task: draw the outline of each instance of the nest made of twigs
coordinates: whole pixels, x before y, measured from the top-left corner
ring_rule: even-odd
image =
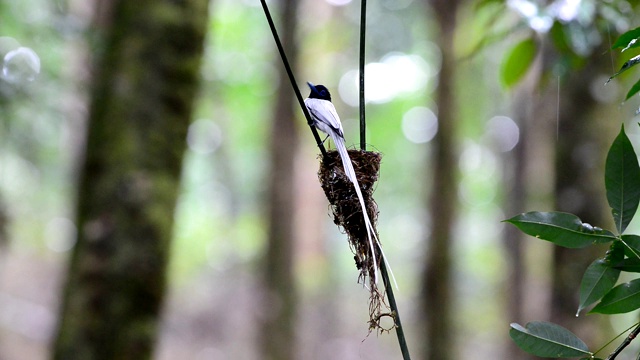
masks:
[[[347,235],[349,243],[353,250],[356,266],[361,272],[361,280],[368,276],[373,277],[375,270],[367,230],[362,212],[362,208],[353,184],[345,174],[341,158],[337,151],[329,151],[326,158],[321,164],[318,175],[323,189],[332,209],[335,224],[342,228]],[[372,197],[375,183],[378,179],[381,157],[379,153],[356,150],[348,150],[361,190],[365,203],[368,215],[374,227],[377,222],[378,211],[377,206]],[[376,264],[379,264],[380,257],[379,250],[375,247]]]
[[[379,247],[374,245],[375,254],[372,253],[360,202],[352,182],[345,174],[341,158],[337,151],[328,151],[326,158],[322,159],[318,175],[321,185],[330,204],[335,224],[343,229],[348,237],[348,241],[353,252],[356,266],[360,273],[357,281],[366,284],[371,294],[369,307],[370,317],[370,329],[382,329],[379,323],[382,305],[386,307],[383,294],[378,291],[375,279],[377,270],[375,264],[379,267],[382,259]],[[378,179],[381,159],[381,153],[358,150],[348,150],[362,193],[367,213],[377,235],[376,227],[378,214],[377,205],[372,196],[375,184]]]

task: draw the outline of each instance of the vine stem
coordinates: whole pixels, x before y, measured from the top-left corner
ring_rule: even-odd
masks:
[[[607,360],[612,360],[616,358],[640,333],[640,324],[635,327],[635,328],[625,339],[606,359]]]
[[[396,333],[401,352],[404,360],[409,360],[411,359],[400,317],[398,309],[393,291],[393,287],[389,279],[385,262],[381,261],[380,269],[384,284],[387,295],[395,324]]]
[[[312,133],[321,152],[324,160],[327,160],[327,154],[322,141],[314,125],[299,89],[285,52],[279,37],[274,23],[268,7],[265,0],[261,0],[261,4],[262,6],[279,53],[292,86],[294,92]]]
[[[362,151],[366,151],[366,127],[365,104],[365,62],[366,16],[366,8],[367,0],[361,0],[360,33],[359,60],[359,102],[360,134],[360,146]],[[385,261],[380,261],[380,269],[389,303],[392,313],[395,325],[396,333],[401,352],[404,360],[409,360],[411,359],[403,329],[399,312],[393,291],[393,287],[390,282],[388,273]]]
[[[366,34],[366,7],[367,1],[363,0],[361,2],[360,32],[359,62],[359,107],[360,129],[360,144],[361,150],[366,151],[366,129],[365,106],[365,48],[366,40],[365,42]]]

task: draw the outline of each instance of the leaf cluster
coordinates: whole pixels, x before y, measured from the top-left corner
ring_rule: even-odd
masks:
[[[504,221],[514,225],[526,234],[551,242],[559,246],[570,248],[581,248],[596,244],[610,244],[608,250],[604,256],[592,262],[584,273],[580,287],[580,302],[578,306],[578,313],[589,306],[596,304],[588,313],[615,314],[625,313],[640,309],[640,278],[624,283],[616,285],[621,272],[640,273],[640,236],[624,233],[636,213],[640,200],[640,167],[633,147],[622,126],[620,132],[609,149],[605,167],[605,183],[607,199],[615,225],[615,231],[603,229],[581,221],[576,215],[560,212],[528,212],[513,217]],[[582,340],[567,330],[555,324],[544,322],[532,322],[523,326],[516,324],[511,325],[510,335],[519,347],[528,352],[541,357],[564,358],[583,356],[594,357]]]
[[[556,0],[554,1],[532,1],[524,3],[516,2],[506,2],[507,6],[519,15],[519,21],[505,29],[497,30],[497,35],[490,32],[480,44],[479,47],[509,36],[518,39],[514,45],[508,49],[501,62],[499,75],[502,85],[508,89],[520,83],[534,63],[536,56],[553,48],[553,57],[547,56],[544,63],[543,74],[566,75],[572,70],[583,67],[588,61],[589,56],[598,52],[604,40],[621,20],[633,16],[629,9],[637,4],[624,1],[606,1],[583,2],[571,10],[564,1]],[[480,2],[479,7],[489,8],[490,5],[496,7],[496,1],[485,0]],[[488,28],[491,29],[499,25],[488,24]],[[494,19],[493,24],[501,24]],[[640,57],[636,61],[640,62]]]
[[[577,314],[586,308],[596,304],[588,313],[615,314],[626,313],[640,309],[640,278],[616,285],[621,272],[640,273],[640,235],[624,234],[640,204],[640,167],[633,147],[622,126],[620,132],[609,149],[605,167],[605,185],[607,198],[615,225],[615,232],[582,222],[576,215],[559,212],[530,212],[518,215],[506,220],[528,235],[568,248],[580,248],[596,244],[610,244],[606,254],[589,265],[583,276],[579,292],[580,298]],[[585,359],[598,359],[594,356],[600,351],[591,352],[583,341],[574,334],[558,325],[546,322],[531,322],[523,326],[511,323],[510,336],[521,349],[540,357],[565,358],[581,356]],[[612,46],[612,50],[619,49],[623,52],[640,47],[640,28],[635,28],[621,35]],[[528,59],[532,57],[531,52],[535,50],[535,43],[525,40],[512,49],[506,58],[507,65],[523,58]],[[516,83],[526,71],[527,65],[517,64],[511,67],[509,84]],[[640,333],[640,325],[635,323],[636,328],[608,359],[613,359]],[[636,55],[623,64],[620,70],[611,76],[610,80],[640,63],[640,55]],[[625,100],[640,92],[640,79],[628,92]]]
[[[627,31],[627,32],[621,35],[612,46],[612,49],[622,49],[621,52],[623,52],[640,47],[640,27]],[[640,63],[640,55],[636,55],[624,63],[618,71],[609,78],[608,82],[619,75],[637,65]],[[626,94],[625,101],[640,92],[640,80],[638,80],[630,89]]]

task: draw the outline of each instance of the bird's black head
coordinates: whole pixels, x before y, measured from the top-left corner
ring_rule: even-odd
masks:
[[[328,89],[323,85],[315,85],[309,82],[307,82],[307,83],[311,90],[309,97],[310,98],[322,99],[323,100],[331,101],[331,95]]]

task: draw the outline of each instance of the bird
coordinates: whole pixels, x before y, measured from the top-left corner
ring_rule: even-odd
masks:
[[[353,165],[346,148],[343,128],[338,114],[331,100],[331,95],[328,89],[323,85],[315,85],[310,82],[306,82],[310,89],[310,94],[304,101],[305,105],[309,112],[315,127],[327,135],[323,142],[330,136],[341,158],[345,174],[353,184],[360,203],[372,256],[374,267],[374,282],[377,283],[378,266],[376,261],[374,240],[378,245],[383,259],[389,268],[388,263],[367,212],[364,200]],[[392,271],[391,272],[394,282],[395,282]]]

